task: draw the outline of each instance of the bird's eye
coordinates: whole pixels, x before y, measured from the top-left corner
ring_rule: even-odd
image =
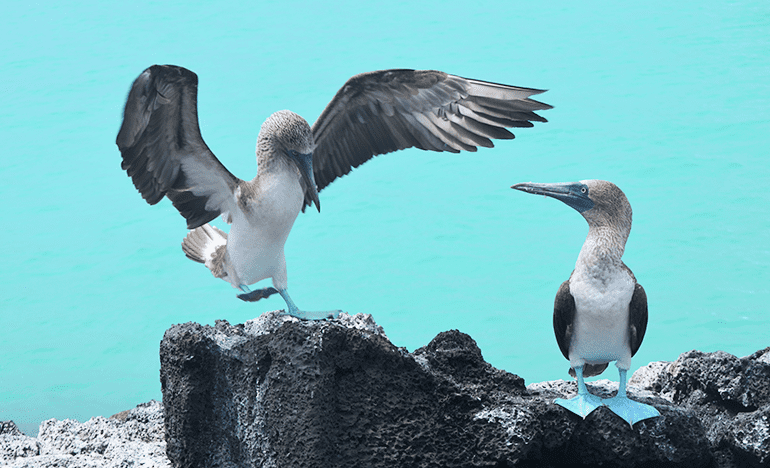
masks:
[[[587,188],[586,187],[582,187],[581,189],[581,193],[585,194],[587,192]]]

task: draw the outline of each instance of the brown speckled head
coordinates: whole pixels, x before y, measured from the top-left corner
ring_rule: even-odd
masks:
[[[262,164],[262,158],[285,154],[288,151],[293,150],[301,154],[310,154],[314,148],[312,131],[307,121],[296,113],[287,110],[283,110],[274,113],[262,124],[257,143],[257,152],[258,164]]]
[[[303,189],[306,204],[314,203],[320,212],[320,205],[317,186],[314,178],[313,161],[313,152],[315,148],[312,130],[308,123],[300,116],[288,110],[282,110],[273,114],[263,123],[258,137],[257,148],[257,161],[259,169],[258,176],[268,177],[271,173],[279,173],[288,169],[296,171]]]
[[[583,180],[575,183],[522,183],[516,184],[511,188],[533,194],[545,195],[560,200],[577,211],[585,218],[589,225],[589,239],[599,236],[605,238],[602,245],[613,252],[617,260],[621,256],[627,239],[630,233],[632,221],[632,212],[631,207],[624,193],[613,183],[602,180]]]
[[[616,185],[611,182],[602,180],[584,180],[579,182],[588,188],[588,196],[594,205],[591,209],[586,210],[581,213],[587,221],[589,226],[596,227],[604,226],[613,228],[627,238],[631,230],[632,218],[632,208],[625,195]]]

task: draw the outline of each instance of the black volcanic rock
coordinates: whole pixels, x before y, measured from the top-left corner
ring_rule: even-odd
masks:
[[[303,322],[269,313],[244,325],[231,326],[222,320],[212,327],[188,323],[170,328],[161,344],[163,403],[151,402],[108,418],[96,417],[84,423],[51,420],[42,422],[37,439],[22,434],[12,422],[0,422],[0,464],[10,468],[164,466],[205,467],[563,467],[567,466],[648,467],[768,467],[770,463],[770,347],[741,359],[726,353],[686,352],[674,362],[655,362],[638,370],[629,381],[629,393],[635,399],[655,405],[663,415],[631,426],[603,407],[584,420],[553,404],[553,398],[574,396],[575,382],[555,381],[524,385],[523,379],[487,364],[473,338],[454,330],[441,333],[430,343],[411,354],[392,345],[370,316],[347,316],[328,322]],[[587,384],[593,393],[607,398],[617,392],[617,383],[602,380]]]
[[[647,379],[628,390],[635,399],[656,405],[662,416],[630,426],[607,409],[601,407],[584,420],[553,403],[555,397],[572,397],[576,391],[574,382],[549,382],[525,386],[522,378],[486,364],[473,338],[454,330],[442,333],[426,346],[410,353],[393,345],[368,315],[347,316],[334,321],[304,322],[270,313],[242,325],[232,326],[221,320],[213,327],[189,323],[169,328],[161,344],[161,376],[166,423],[167,453],[174,467],[484,467],[543,466],[706,467],[766,461],[766,453],[742,441],[761,437],[761,433],[728,432],[714,445],[713,425],[685,398],[698,388],[710,389],[708,374],[680,374],[667,379],[663,372],[646,371]],[[737,375],[761,375],[765,368],[749,363],[729,368],[739,382],[725,394],[748,409],[728,421],[732,428],[740,418],[761,418],[766,410],[764,387]],[[609,396],[617,390],[617,384],[601,381],[589,384],[593,393]],[[671,363],[660,363],[655,369],[661,371]]]
[[[683,353],[675,362],[656,362],[638,370],[634,377],[647,390],[655,392],[672,402],[690,409],[695,412],[703,425],[715,460],[714,466],[723,467],[745,466],[760,467],[770,466],[770,347],[742,358],[720,351],[709,353],[694,351]]]

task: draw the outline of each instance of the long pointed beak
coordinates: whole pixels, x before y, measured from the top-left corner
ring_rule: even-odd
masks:
[[[319,213],[320,211],[320,201],[316,183],[314,177],[312,162],[312,153],[306,154],[297,154],[296,159],[301,175],[308,186],[308,192]]]
[[[529,182],[515,184],[510,188],[528,193],[547,196],[557,199],[563,202],[581,213],[593,207],[594,205],[593,201],[589,198],[588,189],[585,185],[579,182],[569,183],[536,183]]]
[[[533,194],[549,196],[556,198],[559,196],[569,195],[571,183],[539,183],[527,182],[525,183],[517,183],[510,188]]]

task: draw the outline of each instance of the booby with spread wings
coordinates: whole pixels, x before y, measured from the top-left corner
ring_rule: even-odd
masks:
[[[599,406],[605,405],[632,425],[638,421],[660,415],[654,407],[630,400],[626,393],[626,379],[632,356],[636,354],[645,334],[648,319],[647,298],[644,290],[631,271],[621,260],[632,225],[632,209],[624,193],[613,183],[600,180],[585,180],[580,182],[550,184],[528,183],[515,184],[512,188],[529,193],[543,195],[558,199],[581,213],[589,225],[589,231],[571,276],[558,290],[554,304],[553,325],[558,345],[562,353],[570,362],[570,373],[577,377],[578,395],[570,400],[557,399],[556,403],[584,418]],[[615,397],[604,400],[588,392],[583,378],[601,374],[611,361],[615,361],[619,372],[619,390]]]
[[[258,135],[256,153],[258,172],[251,181],[240,180],[223,166],[202,139],[197,116],[197,74],[180,66],[154,65],[138,76],[128,94],[123,121],[116,140],[122,156],[122,165],[145,200],[153,206],[166,196],[186,220],[189,232],[182,245],[185,255],[209,268],[214,275],[242,291],[238,298],[252,302],[279,292],[286,302],[289,315],[305,319],[333,318],[338,312],[308,312],[298,309],[288,294],[284,245],[298,213],[313,203],[320,212],[318,191],[374,156],[411,147],[435,151],[475,151],[478,146],[493,147],[492,139],[509,139],[515,137],[506,127],[531,127],[533,122],[546,122],[534,111],[549,109],[549,105],[528,98],[541,90],[478,81],[435,71],[397,69],[364,73],[350,78],[330,102],[312,127],[301,116],[286,110],[274,113],[264,122]],[[232,226],[227,234],[208,223],[220,215]],[[271,277],[274,286],[250,291],[249,285]]]

